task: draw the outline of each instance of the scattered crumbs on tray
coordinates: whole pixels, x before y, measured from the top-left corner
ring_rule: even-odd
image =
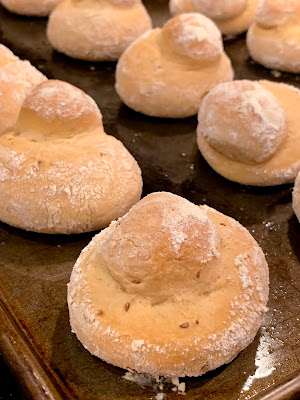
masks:
[[[264,378],[269,376],[276,370],[275,363],[275,358],[272,353],[272,349],[274,340],[267,331],[263,330],[257,350],[255,360],[256,371],[253,375],[249,376],[244,385],[241,391],[243,393],[249,391],[252,385],[255,380]]]
[[[275,77],[276,78],[280,78],[282,74],[280,71],[276,70],[271,70],[271,75]]]
[[[150,387],[153,391],[157,393],[155,399],[158,400],[163,400],[165,396],[164,389],[172,390],[170,391],[176,392],[180,395],[185,395],[186,386],[184,382],[180,382],[178,378],[154,377],[148,374],[138,373],[131,370],[126,372],[122,378],[135,383],[142,387]]]

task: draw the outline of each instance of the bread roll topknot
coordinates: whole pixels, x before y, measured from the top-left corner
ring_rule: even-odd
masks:
[[[269,28],[274,27],[285,24],[290,21],[299,21],[300,15],[300,4],[299,0],[261,0],[257,9],[256,22],[265,27]]]
[[[225,19],[234,17],[240,14],[245,10],[248,0],[192,0],[194,6],[196,11],[204,14],[210,18],[215,19]]]
[[[85,133],[99,128],[103,129],[101,112],[93,99],[82,91],[69,83],[57,80],[49,80],[37,86],[27,97],[24,101],[16,124],[16,130],[20,136],[30,137],[34,141],[44,141],[58,139],[69,138],[81,133]]]
[[[130,294],[135,295],[139,294],[151,299],[153,304],[159,303],[191,287],[199,284],[199,279],[202,270],[206,268],[206,263],[218,255],[217,249],[219,242],[215,227],[203,210],[185,199],[170,193],[161,192],[149,195],[132,208],[128,214],[120,220],[117,226],[107,234],[99,249],[100,256],[113,279]]]
[[[198,118],[199,123],[197,132],[201,132],[211,147],[231,159],[247,163],[259,163],[269,158],[274,154],[285,138],[287,134],[287,129],[285,111],[274,95],[259,83],[245,80],[224,83],[217,86],[205,97],[200,107]]]
[[[209,18],[197,13],[185,13],[177,16],[168,21],[161,31],[163,39],[164,39],[176,54],[187,57],[194,60],[205,61],[213,61],[220,57],[223,51],[223,46],[221,34],[217,27]]]

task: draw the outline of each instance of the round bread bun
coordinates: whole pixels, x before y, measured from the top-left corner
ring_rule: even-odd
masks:
[[[112,61],[117,60],[126,48],[137,38],[152,27],[150,16],[140,0],[128,0],[124,1],[118,0],[63,0],[53,12],[50,16],[47,29],[47,35],[50,42],[55,49],[60,52],[74,58],[90,61]]]
[[[254,20],[259,0],[170,0],[169,5],[171,14],[175,16],[183,13],[192,12],[198,12],[212,19],[216,24],[224,36],[233,36],[241,34],[246,31],[247,31],[250,25]]]
[[[295,73],[300,73],[300,2],[297,0],[262,0],[258,9],[255,21],[251,26],[247,35],[247,46],[252,58],[259,63],[268,68]]]
[[[119,367],[153,375],[170,377],[199,376],[233,360],[237,354],[252,342],[263,320],[268,298],[268,268],[263,252],[249,232],[236,221],[206,206],[199,207],[180,197],[170,193],[162,192],[151,194],[139,202],[122,218],[94,237],[90,244],[83,250],[73,269],[68,289],[68,303],[72,330],[87,350],[107,362]]]
[[[42,17],[43,16],[48,16],[50,13],[62,0],[0,0],[0,3],[11,12],[21,15]]]
[[[292,201],[293,209],[299,221],[300,221],[300,174],[299,172],[296,178],[294,187],[293,192],[293,196]]]
[[[0,135],[5,131],[13,129],[23,101],[28,93],[37,85],[47,79],[46,77],[27,61],[22,61],[17,57],[7,48],[3,45],[0,44],[0,111],[1,109],[0,118]]]
[[[60,232],[65,234],[87,232],[105,227],[113,220],[123,215],[140,199],[142,188],[141,172],[135,160],[118,140],[104,133],[102,122],[102,116],[94,100],[79,89],[65,82],[50,80],[39,85],[28,95],[23,104],[14,130],[0,136],[0,220],[10,225],[30,231],[55,234]]]
[[[298,116],[300,104],[300,91],[292,86],[266,81],[253,82],[249,81],[234,81],[234,82],[222,84],[213,89],[204,99],[199,110],[197,134],[199,148],[203,156],[212,168],[227,179],[243,184],[258,186],[266,186],[277,185],[294,182],[296,176],[300,168],[300,124]]]
[[[233,72],[230,60],[224,52],[221,34],[213,22],[201,14],[191,13],[189,14],[182,14],[168,21],[162,29],[155,29],[146,33],[134,42],[123,54],[119,60],[116,71],[116,90],[125,104],[136,111],[152,116],[168,118],[185,118],[196,114],[203,97],[211,88],[222,82],[233,80]]]

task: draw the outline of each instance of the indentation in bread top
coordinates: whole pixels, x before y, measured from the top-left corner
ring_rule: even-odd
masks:
[[[215,19],[225,19],[234,17],[240,14],[245,10],[248,0],[192,0],[192,4],[194,5],[196,11],[204,14],[210,18]]]
[[[168,21],[161,31],[162,38],[173,51],[178,54],[195,60],[206,61],[213,61],[220,57],[223,51],[223,45],[220,31],[212,21],[205,16],[195,13],[188,13],[186,14],[182,14]]]
[[[299,0],[261,0],[257,9],[256,22],[266,28],[273,28],[285,24],[289,22],[294,23],[299,23],[300,13],[300,4]]]
[[[219,85],[213,89],[204,99],[201,105],[198,117],[199,123],[198,128],[211,147],[231,159],[247,163],[260,163],[271,157],[282,143],[287,134],[287,126],[285,112],[277,98],[269,91],[259,83],[244,80],[225,83]]]
[[[56,139],[70,138],[81,133],[86,133],[99,128],[103,131],[102,116],[98,107],[94,100],[79,89],[65,82],[55,80],[51,80],[43,83],[37,86],[24,101],[16,124],[16,131],[18,135],[39,141],[44,141]]]
[[[214,226],[207,216],[200,208],[181,197],[166,193],[156,193],[148,196],[138,203],[119,223],[115,228],[108,233],[98,250],[111,276],[130,294],[140,294],[151,299],[152,303],[159,303],[186,289],[199,284],[199,280],[194,278],[200,277],[208,262],[218,255],[218,246],[219,240]]]

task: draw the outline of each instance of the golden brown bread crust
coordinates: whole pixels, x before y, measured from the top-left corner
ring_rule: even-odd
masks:
[[[213,169],[226,178],[233,181],[243,184],[258,186],[266,186],[277,185],[294,182],[296,176],[300,169],[300,129],[298,117],[298,112],[300,104],[300,91],[296,88],[285,84],[281,84],[267,81],[259,81],[260,84],[274,95],[280,104],[284,112],[285,117],[286,133],[280,129],[276,132],[269,132],[274,135],[275,147],[267,154],[259,153],[264,150],[265,146],[259,142],[262,138],[258,137],[255,153],[257,157],[264,156],[260,161],[250,160],[244,160],[245,154],[240,153],[241,160],[228,155],[230,152],[230,139],[227,144],[224,137],[222,144],[219,148],[210,145],[208,140],[204,136],[202,130],[202,121],[200,117],[197,132],[197,136],[198,146],[203,156]],[[240,126],[240,130],[235,133],[239,142],[239,147],[246,146],[247,141],[245,137],[243,138],[244,129],[241,124],[235,121],[237,126]],[[248,119],[243,122],[244,126],[250,127],[253,121],[250,112],[246,114]],[[236,109],[236,114],[231,116],[242,122],[240,110]],[[282,111],[280,107],[276,107],[273,116],[279,117]],[[263,123],[260,127],[259,123],[256,128],[258,133],[262,131]],[[236,86],[239,81],[234,81],[231,85]],[[268,150],[272,149],[269,141]],[[232,118],[229,124],[233,125]],[[222,146],[227,147],[225,152]],[[237,104],[240,108],[241,101]],[[255,97],[251,106],[255,103]],[[223,127],[220,126],[220,133]],[[266,107],[261,108],[266,111]]]
[[[47,233],[79,233],[103,228],[113,220],[126,213],[140,198],[142,187],[141,172],[135,160],[118,140],[104,133],[102,122],[102,116],[95,102],[83,92],[69,84],[59,81],[47,81],[34,89],[24,102],[14,131],[8,132],[0,137],[0,197],[1,220],[11,225],[31,231]]]
[[[300,15],[300,4],[298,0],[263,0],[260,4],[256,17],[247,34],[247,46],[251,56],[254,60],[268,68],[276,69],[289,72],[296,73],[300,73],[300,44],[299,37]]]
[[[184,199],[169,193],[162,192],[149,195],[132,208],[128,214],[97,235],[81,254],[74,267],[68,289],[68,299],[71,327],[86,349],[93,354],[114,365],[139,372],[172,377],[200,375],[230,361],[253,340],[263,320],[268,296],[268,268],[262,251],[248,231],[232,219],[206,206],[198,207]]]
[[[31,16],[36,16],[40,17],[44,16],[48,16],[55,6],[56,6],[63,0],[1,0],[1,4],[11,12],[22,15]]]
[[[18,116],[22,103],[26,96],[35,86],[47,79],[46,77],[27,61],[22,61],[17,57],[6,47],[0,44],[0,111],[1,109],[0,118],[0,135],[4,132],[13,128]]]
[[[196,114],[202,99],[208,91],[219,83],[232,80],[233,72],[230,61],[224,52],[220,33],[214,24],[207,18],[198,14],[183,14],[172,19],[161,29],[156,29],[148,32],[134,42],[123,54],[119,60],[116,71],[116,90],[125,104],[137,111],[147,115],[168,118],[185,118]]]
[[[210,1],[212,0],[170,0],[169,7],[172,15],[176,15],[188,12],[198,12],[203,14],[212,19],[216,24],[222,33],[223,35],[232,36],[241,34],[247,30],[254,19],[258,4],[258,0],[234,0],[230,1],[218,0]]]
[[[117,60],[126,48],[137,38],[146,31],[152,27],[151,18],[140,0],[127,0],[126,2],[117,0],[64,0],[51,14],[48,22],[47,33],[48,38],[53,47],[58,51],[74,58],[90,61],[112,61]]]

